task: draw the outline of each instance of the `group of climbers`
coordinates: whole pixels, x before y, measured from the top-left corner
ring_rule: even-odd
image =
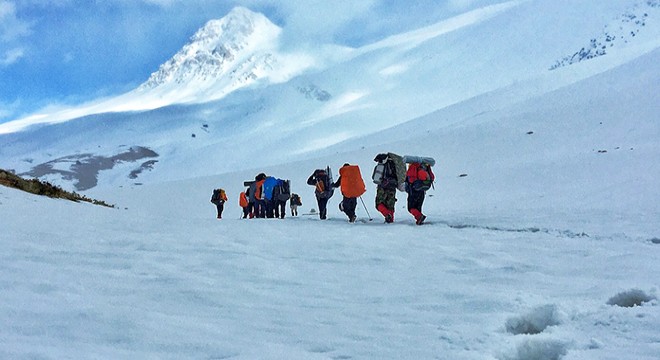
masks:
[[[285,215],[286,202],[295,197],[299,200],[299,195],[290,193],[290,180],[285,180],[277,178],[261,173],[256,176],[254,181],[243,182],[247,189],[239,194],[239,204],[243,210],[243,214],[242,218],[279,218],[283,219]],[[297,210],[297,204],[294,209],[294,201],[291,202],[292,212],[292,216]]]
[[[416,225],[422,225],[427,217],[421,212],[426,192],[432,186],[435,179],[432,169],[436,161],[431,157],[403,156],[392,153],[381,153],[374,158],[376,165],[373,170],[372,179],[376,186],[375,208],[383,215],[386,224],[394,222],[394,216],[397,190],[407,192],[407,210],[415,219]],[[297,208],[302,205],[300,195],[290,192],[290,181],[277,178],[260,173],[251,181],[243,182],[247,189],[239,195],[239,204],[243,209],[243,218],[285,218],[286,201],[290,201],[291,216],[298,216]],[[358,166],[346,163],[339,169],[339,177],[334,182],[330,167],[315,170],[307,180],[307,185],[314,186],[320,220],[327,220],[327,205],[336,188],[340,188],[343,198],[338,208],[345,213],[351,223],[356,221],[357,201],[367,190]],[[221,218],[222,206],[227,199],[223,189],[216,189],[211,201],[218,206],[218,218]]]

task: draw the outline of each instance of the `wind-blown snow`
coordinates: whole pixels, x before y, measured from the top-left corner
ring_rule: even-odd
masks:
[[[413,31],[399,35],[395,35],[371,45],[366,46],[360,49],[363,53],[386,47],[396,47],[413,48],[424,42],[434,38],[460,29],[488,19],[528,0],[516,0],[480,8],[438,23]]]

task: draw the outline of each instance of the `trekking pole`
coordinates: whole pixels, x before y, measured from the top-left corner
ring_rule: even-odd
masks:
[[[373,220],[370,215],[364,202],[362,198],[362,196],[360,196],[360,199],[367,214],[369,218],[369,221],[372,221]]]

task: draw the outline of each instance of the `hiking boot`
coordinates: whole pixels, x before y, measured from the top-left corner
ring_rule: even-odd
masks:
[[[422,225],[424,222],[426,218],[426,216],[425,215],[421,215],[416,221],[417,226],[418,225]]]
[[[393,223],[394,219],[393,221],[393,216],[391,214],[387,214],[385,217],[385,223]]]

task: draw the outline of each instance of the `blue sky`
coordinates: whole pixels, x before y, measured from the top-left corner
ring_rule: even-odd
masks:
[[[420,0],[414,1],[380,0],[116,0],[0,0],[0,122],[13,120],[49,105],[73,105],[93,99],[119,94],[133,89],[145,80],[184,45],[192,34],[209,20],[222,17],[235,6],[244,6],[254,11],[262,12],[276,24],[283,27],[291,45],[299,41],[330,42],[352,46],[358,46],[389,35],[427,25],[484,3],[498,2],[491,0]]]

